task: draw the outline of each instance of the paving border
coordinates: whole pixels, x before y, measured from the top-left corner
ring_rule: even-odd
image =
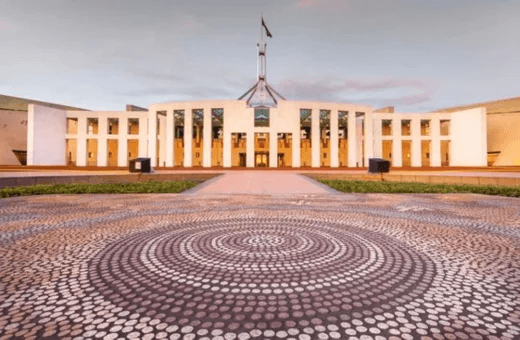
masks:
[[[115,183],[124,183],[143,182],[154,181],[158,182],[167,181],[194,181],[200,183],[221,175],[221,173],[181,173],[177,174],[143,174],[89,175],[84,175],[44,176],[16,177],[10,177],[0,178],[0,188],[22,186],[28,186],[40,184],[48,185],[59,184],[86,183],[92,184]]]
[[[362,175],[356,174],[324,174],[303,172],[300,174],[316,179],[326,179],[349,180],[379,181],[398,182],[411,182],[418,183],[441,184],[454,184],[485,185],[506,186],[511,187],[520,186],[520,178],[500,177],[488,177],[466,176],[451,176],[429,175],[417,175],[395,174],[389,174],[385,173],[381,174],[366,174]]]

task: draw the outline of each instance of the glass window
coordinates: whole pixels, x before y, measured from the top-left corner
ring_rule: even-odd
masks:
[[[382,122],[382,135],[385,136],[391,136],[392,134],[392,120],[390,119],[383,119]]]
[[[118,118],[108,118],[108,134],[111,135],[116,135],[119,133],[118,130]]]
[[[346,111],[338,111],[338,138],[341,139],[347,139],[348,137],[348,112]]]
[[[87,134],[94,134],[94,135],[98,134],[98,118],[87,118]]]
[[[255,122],[255,127],[269,127],[269,108],[257,108],[254,110]]]
[[[139,133],[139,119],[137,118],[129,118],[128,121],[128,134],[131,135],[138,135]]]
[[[401,135],[404,136],[410,136],[411,134],[411,120],[401,120]]]
[[[78,118],[67,118],[67,133],[70,134],[77,134],[78,128]]]
[[[440,120],[440,135],[443,136],[448,136],[450,133],[450,120]]]
[[[421,135],[424,136],[429,136],[430,134],[430,121],[429,119],[427,120],[421,120]]]

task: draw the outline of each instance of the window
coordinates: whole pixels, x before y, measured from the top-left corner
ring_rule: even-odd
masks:
[[[254,111],[255,123],[254,127],[269,127],[269,108],[256,108]]]
[[[391,136],[392,134],[392,120],[388,119],[383,119],[382,122],[382,135],[385,136]]]
[[[448,136],[450,133],[450,120],[440,120],[440,135],[443,136]]]
[[[87,118],[87,134],[94,135],[98,134],[98,118]]]
[[[70,134],[77,134],[78,126],[78,118],[67,118],[67,133]]]
[[[404,136],[410,136],[411,134],[411,120],[401,120],[401,135]]]
[[[348,137],[348,112],[346,111],[338,111],[338,138],[341,139],[347,139]]]
[[[139,119],[137,118],[129,118],[128,121],[128,134],[131,135],[138,135],[139,133]]]
[[[108,121],[108,134],[111,135],[116,135],[119,133],[118,130],[118,118],[109,118]]]
[[[430,134],[430,120],[421,120],[421,135],[424,136],[429,136]]]

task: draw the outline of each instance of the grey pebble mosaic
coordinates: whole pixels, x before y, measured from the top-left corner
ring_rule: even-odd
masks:
[[[198,339],[202,340],[291,339],[520,339],[520,241],[519,200],[475,195],[401,195],[361,194],[325,196],[191,196],[189,195],[69,195],[16,198],[0,200],[0,314],[0,339]]]

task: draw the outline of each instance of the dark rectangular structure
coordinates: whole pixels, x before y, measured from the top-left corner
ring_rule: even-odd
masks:
[[[132,172],[148,173],[151,172],[151,163],[150,158],[137,158],[129,161],[129,171]]]
[[[370,158],[369,161],[368,173],[376,173],[389,172],[390,168],[390,162],[384,159],[380,158]]]

